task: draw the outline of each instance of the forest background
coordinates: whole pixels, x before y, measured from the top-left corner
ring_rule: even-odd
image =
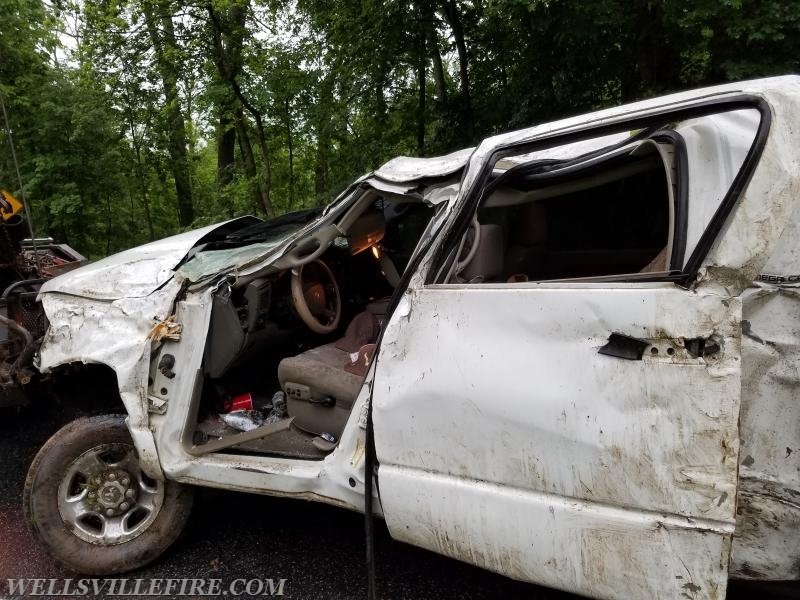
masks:
[[[432,156],[472,145],[487,135],[667,92],[714,83],[800,71],[800,0],[434,0],[290,0],[0,0],[0,93],[6,107],[27,198],[38,236],[51,236],[95,258],[177,232],[244,214],[266,217],[327,203],[353,179],[397,155]],[[0,187],[20,195],[6,131],[0,132]]]

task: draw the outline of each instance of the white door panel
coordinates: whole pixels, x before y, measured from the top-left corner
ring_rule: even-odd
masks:
[[[602,597],[659,596],[713,597],[724,591],[735,505],[737,476],[741,307],[738,300],[683,290],[669,284],[614,284],[613,288],[572,284],[553,287],[532,284],[519,286],[435,286],[407,293],[384,333],[374,385],[374,417],[381,498],[392,535],[522,579]],[[627,360],[598,353],[613,332],[649,341],[641,360]],[[722,349],[709,357],[694,357],[682,346],[682,339],[712,338]],[[595,557],[584,565],[562,566],[589,555]],[[448,545],[435,541],[447,534]]]
[[[494,484],[382,465],[380,491],[387,524],[394,538],[516,578],[599,598],[635,599],[724,598],[732,527],[610,507]]]

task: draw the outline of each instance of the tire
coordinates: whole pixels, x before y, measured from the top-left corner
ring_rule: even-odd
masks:
[[[23,494],[24,513],[31,532],[52,558],[66,568],[77,573],[97,576],[121,573],[141,567],[157,558],[180,536],[190,516],[193,496],[193,488],[170,481],[155,482],[141,472],[135,450],[123,416],[106,415],[78,419],[68,424],[51,437],[36,455],[28,471]]]

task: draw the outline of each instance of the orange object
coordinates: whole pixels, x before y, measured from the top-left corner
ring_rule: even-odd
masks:
[[[2,216],[3,221],[7,221],[22,211],[23,206],[15,197],[5,190],[0,190],[0,216]]]

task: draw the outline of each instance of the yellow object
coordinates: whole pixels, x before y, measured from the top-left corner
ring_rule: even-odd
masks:
[[[23,207],[21,203],[14,198],[10,193],[5,190],[0,190],[0,216],[2,216],[3,221],[7,221],[12,217],[20,212]]]

